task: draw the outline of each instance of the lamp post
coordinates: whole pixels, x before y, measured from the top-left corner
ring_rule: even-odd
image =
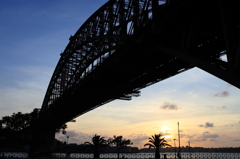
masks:
[[[178,123],[178,132],[179,146],[179,150],[178,155],[179,159],[181,159],[181,154],[180,141],[180,135],[179,131],[180,133],[179,128],[179,121]]]
[[[191,141],[188,141],[189,147],[190,159],[192,158],[191,155],[190,142]]]
[[[176,159],[176,147],[175,140],[177,139],[173,139],[174,141],[175,154],[175,159]]]
[[[67,136],[67,146],[68,144],[68,140],[69,136]]]

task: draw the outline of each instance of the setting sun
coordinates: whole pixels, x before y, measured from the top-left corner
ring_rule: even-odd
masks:
[[[167,131],[172,130],[170,128],[166,126],[163,126],[159,129],[162,131]]]
[[[170,135],[165,135],[163,136],[167,139],[173,137]]]

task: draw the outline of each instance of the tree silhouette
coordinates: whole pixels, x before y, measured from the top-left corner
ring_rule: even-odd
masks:
[[[18,149],[22,147],[24,146],[22,145],[28,144],[28,142],[25,137],[26,135],[27,130],[30,126],[30,120],[31,122],[30,114],[28,113],[24,114],[20,112],[16,113],[14,113],[10,116],[5,116],[0,120],[1,126],[0,133],[1,143],[4,143],[4,147],[10,149]]]
[[[118,154],[118,159],[119,159],[119,154],[120,148],[123,148],[127,146],[128,145],[132,145],[133,144],[130,139],[126,140],[128,139],[123,139],[123,137],[121,136],[116,136],[114,135],[112,140],[110,137],[109,141],[110,143],[116,145]]]
[[[40,109],[35,108],[32,112],[28,113],[21,113],[23,112],[14,113],[10,116],[4,116],[0,121],[0,137],[1,141],[0,143],[0,147],[3,147],[2,145],[4,144],[4,148],[8,148],[11,150],[20,149],[18,148],[23,148],[26,144],[30,146],[30,149],[29,156],[33,156],[34,152],[35,146],[41,143],[43,143],[43,140],[41,132],[44,131],[39,125],[39,121],[38,120],[40,113]],[[56,129],[55,128],[55,132],[59,132],[66,133],[67,124],[63,124],[63,125]]]
[[[163,138],[161,133],[158,134],[152,135],[149,139],[148,143],[145,144],[144,147],[147,146],[149,146],[149,148],[155,148],[155,157],[156,159],[160,159],[160,148],[161,148],[168,146],[172,146],[168,144],[164,137]]]
[[[83,143],[86,144],[88,144],[94,148],[94,158],[99,158],[100,154],[99,149],[103,147],[106,147],[107,145],[107,143],[105,139],[99,135],[96,134],[92,137],[90,137],[92,141],[92,143],[88,142]]]
[[[8,116],[2,117],[1,123],[5,125],[4,128],[11,129],[9,130],[16,131],[20,131],[28,127],[29,127],[30,123],[30,115],[28,113],[24,114],[23,114],[20,112],[16,113],[12,113],[14,114],[12,116]]]

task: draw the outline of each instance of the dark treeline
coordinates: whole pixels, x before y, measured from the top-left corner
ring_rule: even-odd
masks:
[[[32,112],[28,113],[24,113],[18,112],[19,113],[14,113],[10,116],[4,116],[0,121],[0,152],[3,151],[28,151],[30,155],[30,156],[34,154],[35,150],[38,146],[42,144],[42,147],[46,148],[47,147],[45,143],[44,144],[43,139],[41,135],[40,134],[45,130],[40,127],[39,128],[38,119],[41,114],[40,109],[35,108]],[[60,127],[54,130],[57,132],[66,133],[65,129],[67,128],[67,127],[66,123]],[[47,151],[49,150],[44,150]]]
[[[61,153],[69,152],[72,153],[94,153],[94,147],[88,146],[90,145],[80,144],[70,144],[66,145],[65,143],[61,143],[60,141],[57,141],[57,143],[53,149],[54,151],[52,152]],[[119,153],[138,153],[138,148],[136,147],[127,146],[123,147],[118,150],[118,148],[114,145],[107,147],[103,147],[99,148],[99,152],[100,154],[109,153],[118,153],[119,150]]]

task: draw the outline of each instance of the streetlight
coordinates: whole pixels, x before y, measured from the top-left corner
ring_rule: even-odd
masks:
[[[67,146],[68,144],[68,140],[69,136],[67,136]]]
[[[192,158],[191,155],[190,145],[190,141],[188,141],[189,147],[190,159]]]
[[[174,141],[175,153],[175,159],[176,159],[176,149],[175,140],[177,139],[173,139]]]
[[[179,159],[181,159],[181,155],[180,142],[180,135],[179,131],[180,133],[179,128],[179,121],[178,123],[178,132],[179,146],[179,150],[178,155]]]

